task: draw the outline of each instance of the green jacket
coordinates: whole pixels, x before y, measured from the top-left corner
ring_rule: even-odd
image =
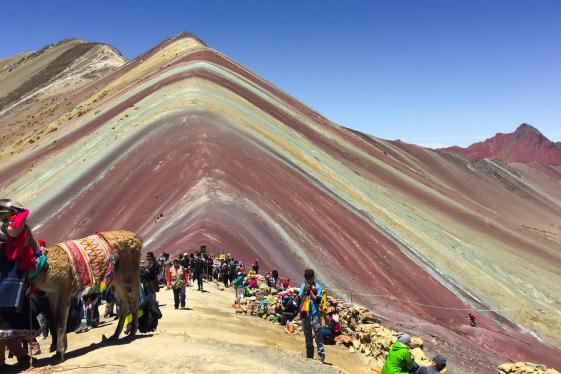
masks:
[[[414,367],[414,361],[408,347],[396,341],[390,348],[386,360],[382,369],[382,374],[409,374]]]

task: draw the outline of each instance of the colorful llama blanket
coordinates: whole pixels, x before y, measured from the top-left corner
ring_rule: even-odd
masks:
[[[113,273],[113,259],[112,250],[109,244],[100,233],[84,238],[56,244],[65,250],[71,261],[75,274],[79,278],[84,295],[103,292],[111,282]]]

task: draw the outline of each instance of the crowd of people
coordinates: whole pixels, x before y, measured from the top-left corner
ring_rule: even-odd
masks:
[[[186,309],[186,287],[197,287],[197,291],[204,292],[204,281],[212,281],[226,288],[232,287],[235,291],[234,305],[238,309],[286,326],[288,331],[294,319],[300,319],[305,338],[307,358],[314,358],[314,341],[318,360],[323,362],[325,358],[324,344],[334,344],[335,337],[341,333],[337,312],[326,308],[326,296],[312,269],[305,269],[304,282],[297,288],[291,288],[290,279],[280,277],[276,268],[264,275],[259,274],[260,269],[259,260],[255,259],[249,267],[229,253],[221,252],[215,256],[202,245],[198,251],[185,253],[172,259],[167,252],[156,258],[152,251],[140,263],[140,291],[139,332],[154,331],[162,315],[157,300],[157,294],[162,286],[173,291],[175,309]],[[5,366],[5,349],[17,358],[19,366],[24,369],[30,365],[26,347],[30,342],[33,353],[39,353],[40,348],[35,338],[41,333],[45,339],[49,332],[55,333],[48,300],[45,294],[35,289],[30,281],[46,262],[44,242],[35,240],[27,223],[29,211],[22,206],[8,199],[0,199],[0,346],[0,370]],[[106,301],[105,317],[119,316],[120,312],[118,301],[109,288],[102,293],[75,295],[68,318],[68,331],[84,332],[99,325],[99,308],[102,299]],[[435,356],[430,367],[419,367],[413,359],[409,350],[410,336],[401,333],[389,349],[381,374],[415,373],[420,374],[440,372],[446,365],[446,360],[440,355]],[[274,294],[274,298],[262,298],[257,305],[251,304],[263,283]],[[475,326],[475,314],[469,314],[470,325]],[[132,326],[130,316],[125,321],[128,327]]]
[[[279,278],[277,269],[275,269],[262,278],[252,272],[244,273],[239,273],[234,283],[236,291],[236,298],[234,306],[238,311],[260,317],[287,326],[287,331],[292,332],[291,325],[294,320],[299,320],[301,324],[305,339],[306,357],[311,358],[317,353],[317,359],[321,362],[325,362],[325,344],[335,344],[336,337],[341,335],[341,327],[337,310],[328,306],[326,294],[320,283],[316,281],[314,271],[307,268],[304,273],[304,282],[297,288],[290,288],[290,280]],[[398,339],[390,346],[381,374],[427,374],[438,373],[446,367],[446,359],[440,355],[433,356],[431,366],[419,366],[414,360],[410,351],[411,337],[403,333],[398,333]],[[267,294],[261,294],[258,279],[266,286]],[[317,352],[314,352],[314,343]]]

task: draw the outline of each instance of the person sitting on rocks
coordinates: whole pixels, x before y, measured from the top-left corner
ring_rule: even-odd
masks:
[[[382,374],[407,374],[414,373],[418,368],[418,367],[413,358],[410,351],[411,337],[407,334],[401,333],[397,333],[398,338],[392,345],[389,350],[386,360],[382,369]]]
[[[433,357],[431,366],[425,367],[420,367],[416,372],[415,370],[415,374],[437,374],[443,370],[446,366],[446,359],[441,355],[437,355]]]
[[[341,328],[338,315],[335,311],[331,311],[329,319],[329,323],[328,326],[322,326],[321,330],[324,338],[324,344],[328,344],[330,345],[335,344],[335,338],[341,334]]]
[[[248,284],[247,288],[251,290],[255,288],[257,288],[258,284],[257,279],[256,277],[252,275],[248,275],[249,280],[249,284]]]
[[[283,297],[283,311],[281,319],[281,325],[285,326],[287,322],[292,321],[296,316],[298,312],[298,309],[292,298],[288,296],[284,296],[286,297]]]
[[[284,312],[284,308],[282,302],[280,301],[278,301],[275,306],[273,311],[273,315],[272,322],[275,323],[280,323],[281,321],[282,316]]]

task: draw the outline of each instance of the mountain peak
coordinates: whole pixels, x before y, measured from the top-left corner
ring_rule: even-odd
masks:
[[[506,134],[498,133],[493,137],[481,142],[475,143],[466,148],[456,146],[442,149],[443,151],[451,153],[459,154],[470,160],[481,159],[499,159],[507,162],[534,163],[545,165],[556,165],[561,166],[561,145],[552,142],[548,139],[537,129],[531,125],[523,122],[514,132]]]
[[[185,31],[184,31],[171,38],[176,40],[183,39],[193,39],[195,40],[206,47],[208,47],[208,46],[205,41],[204,41],[192,33]]]
[[[545,137],[538,129],[531,125],[526,123],[522,123],[515,131],[515,134],[535,134],[545,138]]]

